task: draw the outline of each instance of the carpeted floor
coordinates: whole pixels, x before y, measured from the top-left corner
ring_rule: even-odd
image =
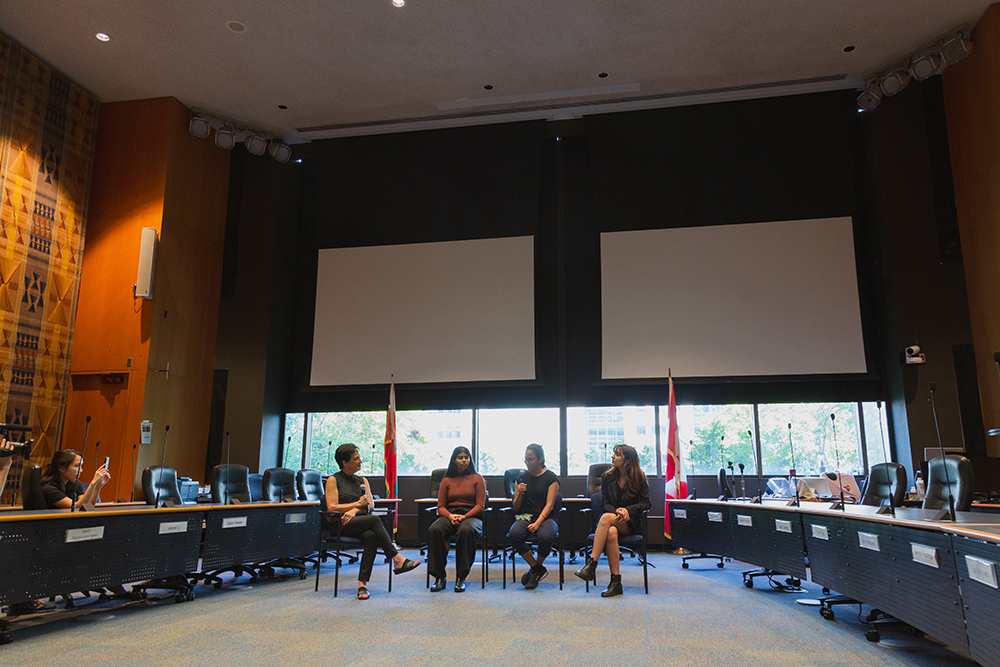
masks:
[[[319,593],[313,593],[313,578],[261,581],[253,585],[228,585],[220,590],[198,588],[193,602],[178,604],[171,601],[81,605],[78,610],[14,619],[14,643],[0,647],[0,664],[11,666],[68,663],[95,667],[103,665],[299,665],[333,664],[358,667],[440,665],[509,666],[532,663],[550,666],[630,665],[764,665],[885,666],[975,665],[928,639],[917,639],[904,632],[882,631],[883,638],[910,639],[924,650],[911,653],[890,650],[866,641],[856,607],[838,606],[836,622],[823,621],[816,608],[797,605],[794,599],[819,596],[819,587],[804,583],[810,594],[792,594],[770,590],[764,578],[751,590],[743,586],[740,571],[752,568],[733,562],[719,569],[706,560],[682,571],[679,556],[650,554],[650,595],[642,593],[642,568],[629,558],[622,566],[626,595],[606,600],[599,596],[608,578],[604,561],[599,571],[600,586],[588,594],[567,565],[565,590],[559,591],[556,567],[534,592],[513,584],[501,589],[499,563],[491,567],[491,581],[483,591],[475,568],[466,594],[426,592],[424,567],[393,579],[394,592],[386,593],[386,567],[376,567],[370,601],[353,599],[357,564],[344,567],[339,598],[333,598],[333,566],[324,566]]]

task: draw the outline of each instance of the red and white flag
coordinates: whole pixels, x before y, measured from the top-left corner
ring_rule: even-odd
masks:
[[[394,388],[394,380],[390,386],[389,402],[387,414],[386,429],[384,440],[385,479],[387,498],[397,498],[397,467],[396,444],[396,412]],[[394,516],[394,530],[397,525],[396,520],[397,512]]]
[[[670,517],[670,500],[687,498],[687,484],[681,480],[680,438],[676,410],[676,398],[672,377],[669,377],[667,458],[666,456],[665,489],[664,533],[666,539],[671,539]]]

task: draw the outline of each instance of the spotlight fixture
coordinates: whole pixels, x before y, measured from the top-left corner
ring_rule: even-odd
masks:
[[[973,46],[972,42],[964,37],[963,33],[957,33],[950,40],[941,45],[941,52],[945,60],[948,65],[954,64],[971,53]]]
[[[249,153],[256,155],[263,155],[267,148],[267,140],[258,134],[248,133],[244,143]]]
[[[910,76],[908,72],[902,70],[893,72],[881,78],[878,82],[886,96],[893,96],[902,90],[910,82]]]
[[[392,0],[392,3],[394,7],[401,8],[405,6],[405,0]]]
[[[228,127],[223,127],[216,130],[215,141],[216,146],[223,149],[231,149],[235,146],[236,140],[236,134],[234,130]]]
[[[200,116],[193,116],[189,123],[189,130],[192,135],[199,138],[207,138],[211,132],[211,125],[208,119]]]
[[[909,72],[915,80],[920,81],[925,80],[938,73],[942,68],[943,63],[940,54],[935,51],[931,51],[913,58],[910,62]]]
[[[99,32],[95,34],[95,36],[99,41],[106,42],[110,41],[110,36],[105,33],[101,32]]]
[[[868,111],[872,111],[880,104],[883,93],[882,89],[876,81],[872,81],[861,94],[857,99],[857,103],[862,110]]]
[[[287,163],[291,156],[291,150],[289,146],[282,141],[273,139],[268,147],[268,151],[274,159],[280,163]]]

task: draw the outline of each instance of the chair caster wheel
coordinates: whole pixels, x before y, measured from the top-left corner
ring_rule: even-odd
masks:
[[[744,582],[744,585],[748,588],[753,588],[753,579],[749,579]]]
[[[182,594],[177,594],[175,597],[175,602],[178,603],[183,603],[185,600],[185,596]]]
[[[833,610],[829,608],[822,607],[820,610],[820,615],[825,619],[829,621],[833,621],[835,619],[835,615]]]
[[[826,587],[823,587],[822,590],[823,595],[826,596],[830,595],[830,589]]]
[[[195,599],[195,595],[193,591],[189,591],[185,596],[185,601],[192,601]]]
[[[878,631],[874,630],[870,630],[865,633],[865,637],[868,641],[873,642],[880,642],[880,635]]]
[[[0,645],[10,644],[14,641],[12,635],[9,631],[5,631],[0,634]]]
[[[785,582],[787,586],[792,587],[799,587],[801,583],[799,579],[792,577],[788,577]]]
[[[689,563],[684,562],[683,564],[682,562],[682,569],[688,569],[689,567]]]
[[[304,570],[299,573],[299,578],[300,580],[304,580],[307,579],[307,575],[305,571]]]
[[[217,590],[222,588],[222,582],[218,582],[213,585],[213,588]]]
[[[721,569],[724,568],[724,563],[720,561],[721,562],[717,563],[717,567]]]

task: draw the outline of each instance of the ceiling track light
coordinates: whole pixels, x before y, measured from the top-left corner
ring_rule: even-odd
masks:
[[[883,92],[877,81],[871,81],[864,91],[860,94],[857,100],[860,109],[867,111],[873,111],[881,102]]]
[[[215,143],[217,147],[228,150],[233,149],[237,141],[236,133],[232,128],[226,127],[216,129],[215,139]]]
[[[909,72],[914,80],[922,81],[927,79],[943,70],[943,60],[938,52],[934,51],[914,57],[910,62]]]
[[[291,156],[291,149],[284,141],[278,140],[272,140],[268,147],[268,151],[274,159],[280,163],[287,163]]]
[[[212,128],[210,121],[207,118],[197,115],[192,117],[189,123],[189,130],[192,135],[199,138],[206,138],[210,135]]]
[[[892,96],[902,91],[910,81],[910,75],[906,70],[901,70],[890,73],[879,79],[879,84],[886,97]]]
[[[227,150],[231,150],[239,143],[243,143],[249,153],[260,156],[268,151],[277,162],[286,163],[291,159],[291,148],[282,140],[269,133],[248,127],[237,121],[217,117],[203,111],[197,111],[189,122],[189,131],[194,137],[207,138],[215,129],[215,143],[217,147]]]
[[[965,38],[963,34],[960,33],[955,35],[952,39],[941,45],[941,52],[947,65],[950,65],[955,63],[969,55],[973,48],[973,44],[969,39]]]
[[[244,143],[249,153],[256,155],[263,155],[267,149],[268,145],[266,138],[254,133],[248,133],[244,141]]]

